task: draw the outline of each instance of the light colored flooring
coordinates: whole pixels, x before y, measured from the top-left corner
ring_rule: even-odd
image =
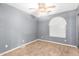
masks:
[[[32,43],[28,45],[26,45],[26,46],[15,50],[6,54],[3,55],[6,56],[74,56],[72,55],[76,56],[79,56],[79,49],[77,48],[72,47],[68,46],[61,45],[59,44],[51,43],[43,41],[37,41]]]

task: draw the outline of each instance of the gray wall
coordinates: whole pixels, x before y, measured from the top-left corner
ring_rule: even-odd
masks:
[[[76,32],[77,36],[76,34],[76,39],[78,39],[77,42],[79,48],[79,5],[78,8],[76,10]]]
[[[37,27],[39,27],[38,31],[39,35],[39,39],[53,41],[63,43],[77,46],[76,32],[76,10],[74,10],[72,11],[62,12],[62,13],[51,15],[46,16],[39,18],[39,26]],[[66,29],[67,27],[66,31],[66,35],[67,37],[66,38],[54,37],[50,37],[49,34],[49,21],[53,18],[58,16],[59,17],[64,17],[65,18],[67,23],[67,25]]]
[[[16,47],[22,45],[22,44],[36,39],[37,37],[36,38],[37,31],[36,27],[37,29],[37,18],[36,18],[33,16],[23,12],[17,9],[6,4],[0,4],[0,52],[4,52],[5,51]],[[9,45],[8,46],[6,49],[5,45]]]
[[[57,14],[50,15],[39,18],[34,17],[36,16],[30,15],[13,7],[6,4],[0,4],[0,52],[3,52],[11,49],[21,45],[25,43],[29,42],[38,38],[39,39],[53,41],[62,43],[69,44],[73,45],[78,46],[78,33],[77,29],[78,31],[77,27],[78,25],[77,23],[78,19],[77,14],[79,11],[79,9],[78,9],[71,11],[64,12]],[[53,18],[58,16],[63,17],[65,18],[67,23],[66,36],[67,36],[66,38],[54,37],[50,37],[49,34],[49,21]],[[7,48],[5,47],[7,44],[8,46]]]

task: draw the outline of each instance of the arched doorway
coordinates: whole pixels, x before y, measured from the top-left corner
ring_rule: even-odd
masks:
[[[64,18],[62,17],[54,17],[56,18],[52,18],[49,23],[49,36],[54,37],[66,38],[66,24],[67,24]]]

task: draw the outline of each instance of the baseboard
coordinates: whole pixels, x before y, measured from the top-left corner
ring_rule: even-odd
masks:
[[[23,48],[25,46],[37,41],[38,40],[33,40],[33,41],[23,44],[22,45],[12,49],[4,52],[0,54],[1,57],[3,55],[9,53],[19,48]]]
[[[1,57],[3,55],[9,53],[19,48],[23,48],[25,46],[30,44],[39,40],[40,41],[42,41],[52,43],[58,44],[66,46],[74,47],[75,48],[79,48],[76,46],[71,45],[67,44],[64,44],[57,42],[45,40],[39,39],[35,39],[37,40],[34,40],[30,42],[26,43],[22,45],[12,49],[4,52],[0,54]]]
[[[75,47],[73,48],[78,48],[78,47],[73,45],[67,44],[65,44],[57,42],[45,40],[39,39],[36,40],[47,42],[58,44],[66,46]]]

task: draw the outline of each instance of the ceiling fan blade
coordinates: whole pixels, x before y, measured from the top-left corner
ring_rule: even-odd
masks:
[[[32,10],[36,8],[30,8],[28,9],[32,9]]]

